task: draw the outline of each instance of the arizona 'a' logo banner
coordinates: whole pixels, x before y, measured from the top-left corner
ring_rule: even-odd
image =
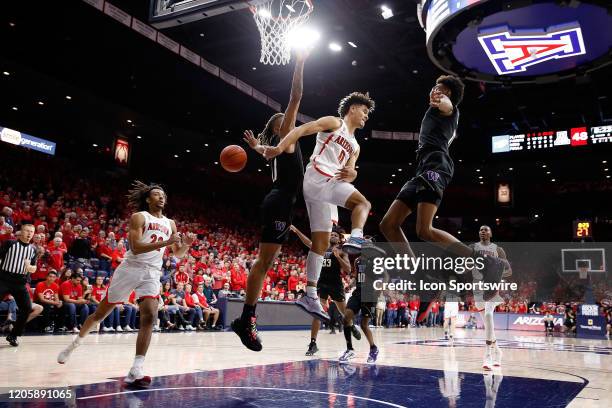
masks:
[[[498,73],[503,75],[527,71],[528,67],[551,60],[565,58],[585,54],[585,48],[581,30],[578,23],[562,26],[552,27],[547,30],[536,29],[530,30],[513,30],[506,26],[486,30],[478,35],[479,42]]]

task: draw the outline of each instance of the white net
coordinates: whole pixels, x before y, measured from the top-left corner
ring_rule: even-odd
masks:
[[[578,270],[579,274],[579,278],[582,280],[587,279],[588,277],[588,268],[586,267],[580,267]]]
[[[288,40],[291,31],[298,28],[308,20],[309,16],[313,9],[312,0],[270,0],[251,7],[260,34],[261,44],[261,55],[260,62],[264,64],[277,65],[284,65],[290,62],[291,55],[291,48]]]

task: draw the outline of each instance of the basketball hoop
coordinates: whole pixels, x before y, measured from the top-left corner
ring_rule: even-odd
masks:
[[[268,0],[250,7],[260,34],[261,44],[261,55],[260,62],[264,64],[277,65],[284,65],[290,62],[291,55],[291,51],[288,38],[290,32],[304,24],[313,10],[312,0]]]
[[[579,278],[582,280],[586,280],[588,277],[588,267],[579,267],[578,271],[579,273]]]

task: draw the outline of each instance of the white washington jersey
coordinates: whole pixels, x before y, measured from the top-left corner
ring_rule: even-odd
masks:
[[[168,240],[172,234],[172,230],[170,220],[164,216],[160,218],[155,217],[146,211],[139,212],[144,216],[145,220],[142,237],[140,241],[142,243],[150,243]],[[164,247],[159,249],[136,255],[131,250],[126,253],[126,261],[134,261],[147,264],[161,269],[163,262]]]
[[[316,145],[307,167],[314,167],[315,170],[328,177],[332,177],[345,166],[351,156],[359,149],[359,145],[354,135],[349,133],[346,123],[342,120],[342,124],[340,128],[332,132],[320,132],[317,134]]]

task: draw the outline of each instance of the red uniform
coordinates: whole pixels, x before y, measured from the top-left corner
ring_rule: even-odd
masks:
[[[62,296],[69,296],[69,298],[73,300],[77,300],[78,298],[83,296],[83,290],[81,284],[77,284],[73,285],[71,279],[61,284],[60,290]]]
[[[287,288],[288,286],[288,291],[295,291],[298,283],[299,282],[299,278],[296,276],[290,276],[288,279]]]
[[[104,298],[108,287],[106,286],[97,287],[96,285],[93,285],[91,294],[92,298],[96,298],[96,301],[101,302],[103,298]]]

